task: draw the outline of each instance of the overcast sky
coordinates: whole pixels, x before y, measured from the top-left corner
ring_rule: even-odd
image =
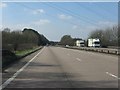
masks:
[[[118,3],[116,2],[4,2],[0,4],[0,8],[2,9],[2,22],[3,28],[9,27],[11,30],[21,30],[26,27],[27,28],[31,28],[37,31],[41,34],[45,35],[49,40],[52,40],[59,41],[62,36],[68,34],[72,36],[73,37],[86,39],[91,31],[97,29],[111,27],[114,25],[117,25],[118,19]]]

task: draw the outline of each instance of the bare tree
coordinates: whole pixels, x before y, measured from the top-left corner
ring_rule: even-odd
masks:
[[[101,41],[101,45],[104,46],[118,46],[118,26],[113,26],[113,28],[108,28],[104,30],[100,29],[102,30],[96,30],[91,32],[88,38],[99,38]]]

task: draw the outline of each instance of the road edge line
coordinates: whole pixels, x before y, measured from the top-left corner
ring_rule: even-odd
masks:
[[[111,73],[107,72],[105,73],[108,74],[108,75],[117,79],[120,79],[119,77]]]
[[[39,53],[36,54],[38,55],[36,55],[27,63],[20,69],[10,78],[3,83],[0,87],[0,90],[4,89],[7,85],[15,79],[26,67],[36,58],[39,54],[43,52],[44,47],[43,46],[42,51],[41,49]]]

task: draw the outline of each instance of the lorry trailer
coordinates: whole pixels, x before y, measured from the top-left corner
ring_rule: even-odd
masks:
[[[100,47],[100,39],[96,38],[94,39],[88,39],[88,47]]]

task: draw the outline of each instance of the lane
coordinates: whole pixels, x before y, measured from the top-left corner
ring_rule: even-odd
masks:
[[[111,73],[117,76],[118,76],[118,58],[117,56],[113,56],[99,53],[93,53],[84,51],[80,51],[69,49],[61,48],[63,49],[59,48],[53,48],[55,47],[51,48],[56,55],[57,55],[59,59],[60,58],[61,63],[64,68],[64,70],[70,73],[76,77],[70,79],[73,81],[78,81],[78,83],[73,85],[75,85],[75,87],[82,87],[80,86],[87,87],[118,87],[118,79],[110,76],[107,74],[105,73],[107,72]],[[78,58],[82,60],[81,62],[76,61],[76,58]],[[67,52],[68,54],[69,52],[70,56],[66,57]],[[81,86],[82,81],[84,83],[85,81],[85,84],[82,84]]]
[[[111,76],[110,77],[110,73],[112,74],[118,76],[118,60],[117,56],[113,56],[96,53],[92,53],[83,51],[79,51],[75,50],[62,48],[58,47],[45,47],[43,50],[43,52],[37,56],[34,60],[30,62],[28,66],[6,87],[9,88],[89,88],[93,87],[98,88],[117,88],[118,86],[118,79]],[[108,72],[110,72],[109,73],[105,73]]]
[[[85,51],[76,50],[70,49],[62,49],[64,52],[64,50],[68,53],[69,53],[72,58],[80,58],[80,59],[84,61],[82,62],[86,62],[90,64],[90,63],[95,65],[92,66],[97,65],[102,66],[103,69],[103,66],[105,70],[116,74],[117,76],[118,74],[118,56],[113,55],[109,55],[100,53],[97,53]]]
[[[13,76],[13,74],[21,68],[28,62],[36,55],[40,52],[40,50],[36,52],[35,52],[28,56],[27,56],[19,61],[10,66],[10,67],[4,70],[6,71],[2,73],[2,83],[3,83],[8,79]]]
[[[1,87],[0,85],[0,90],[3,88],[4,88],[9,84],[22,72],[34,59],[41,53],[43,52],[41,51],[36,55],[29,61],[20,69],[10,78],[3,83]]]
[[[7,87],[8,88],[14,88],[12,87],[17,88],[57,88],[64,87],[64,88],[66,87],[71,88],[72,86],[67,77],[66,74],[61,66],[61,65],[57,60],[57,59],[54,55],[49,49],[50,48],[45,47],[43,51],[39,56],[35,58],[35,60],[31,62],[27,68],[22,71],[23,72],[19,74]]]

